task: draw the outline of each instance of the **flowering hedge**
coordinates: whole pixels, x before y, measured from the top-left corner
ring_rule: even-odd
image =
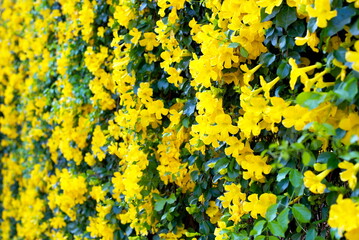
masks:
[[[353,0],[200,0],[45,0],[3,0],[0,4],[0,195],[0,239],[13,239],[246,239],[359,239],[359,188],[357,181],[359,166],[359,97],[358,90],[359,68],[359,0]]]

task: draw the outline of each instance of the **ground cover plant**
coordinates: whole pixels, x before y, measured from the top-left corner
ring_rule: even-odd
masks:
[[[0,7],[0,239],[132,239],[217,239],[307,239],[359,239],[359,190],[357,179],[359,168],[359,118],[358,114],[359,44],[359,0],[142,0],[1,0]]]

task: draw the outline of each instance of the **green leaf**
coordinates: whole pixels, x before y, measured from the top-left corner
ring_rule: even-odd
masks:
[[[309,92],[303,92],[299,94],[296,99],[297,104],[301,105],[303,107],[310,108],[308,109],[313,109],[317,107],[323,102],[325,101],[326,95],[325,93]]]
[[[347,101],[351,102],[354,98],[358,92],[358,79],[354,77],[352,77],[348,80],[346,80],[339,85],[337,89],[334,90],[334,91],[338,96],[341,99],[347,100]]]
[[[292,212],[295,218],[301,223],[309,223],[311,218],[311,213],[309,209],[303,205],[301,204],[294,204],[292,208]]]
[[[311,228],[307,231],[305,240],[315,240],[317,233],[314,227]]]
[[[162,198],[161,198],[155,202],[154,209],[157,211],[161,211],[164,207],[164,206],[166,203],[166,199]]]
[[[296,169],[291,169],[291,171],[289,173],[289,179],[291,183],[294,187],[301,187],[299,186],[303,185],[303,175]]]
[[[277,67],[276,74],[282,79],[288,76],[290,72],[290,66],[287,62],[283,61],[282,61],[278,68]]]
[[[281,225],[276,221],[273,221],[268,223],[268,227],[273,235],[281,237],[285,237],[284,234],[284,232]]]
[[[337,16],[330,20],[328,23],[327,27],[323,29],[322,36],[325,37],[329,37],[335,34],[343,29],[345,25],[349,24],[351,22],[351,18],[356,14],[356,10],[350,6],[346,6],[346,7],[336,9],[337,13]]]
[[[273,221],[277,215],[277,209],[278,205],[276,204],[274,204],[270,206],[267,210],[266,214],[266,218],[268,222]]]
[[[305,166],[313,166],[315,161],[315,159],[313,153],[309,151],[305,151],[304,153],[303,151],[302,157],[302,161]]]
[[[278,27],[282,27],[286,30],[290,24],[294,23],[297,19],[296,11],[295,8],[288,7],[287,5],[284,5],[281,9],[279,13],[277,14],[275,19],[274,20],[274,24],[278,26]]]
[[[245,48],[241,47],[240,50],[240,55],[244,57],[245,58],[247,58],[249,54],[247,50]]]
[[[291,169],[291,168],[286,167],[281,169],[280,169],[278,173],[276,181],[279,182],[285,178]]]
[[[184,109],[183,112],[185,115],[189,116],[193,114],[195,110],[196,106],[196,100],[194,99],[190,99],[188,100],[187,100],[185,105],[183,109]]]
[[[229,160],[227,157],[226,157],[219,159],[216,163],[214,169],[215,172],[217,173],[221,171],[222,169],[227,168],[227,165],[228,167],[230,161]]]
[[[257,236],[253,239],[256,240],[264,240],[265,238],[265,236],[264,235],[261,235]]]
[[[256,222],[253,228],[250,233],[250,235],[253,235],[255,237],[261,234],[263,230],[263,228],[266,222],[265,220],[261,220],[257,222]]]
[[[278,238],[274,236],[270,236],[269,235],[268,240],[278,240]]]
[[[353,35],[359,35],[359,18],[351,25],[350,29],[350,33]]]
[[[318,155],[317,162],[320,163],[326,163],[328,169],[336,169],[338,167],[339,161],[339,160],[335,154],[331,152],[325,152]]]
[[[276,57],[274,54],[270,53],[265,53],[261,55],[259,59],[260,64],[265,64],[263,65],[269,66],[275,61]]]
[[[167,203],[171,204],[175,202],[176,201],[176,197],[174,193],[171,193],[170,197],[166,200],[167,202]]]
[[[338,49],[333,52],[335,58],[339,61],[343,63],[345,63],[346,62],[345,57],[345,55],[347,51],[345,48],[341,47],[338,48]]]
[[[239,45],[239,43],[233,42],[229,44],[228,47],[231,48],[237,48]]]
[[[288,217],[289,215],[289,208],[284,209],[279,215],[278,214],[277,220],[279,224],[283,227],[284,233],[287,230],[289,221]]]

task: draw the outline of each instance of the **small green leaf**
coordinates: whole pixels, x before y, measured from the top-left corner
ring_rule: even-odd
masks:
[[[214,170],[217,173],[221,171],[222,169],[227,168],[227,165],[228,167],[230,161],[229,160],[227,157],[225,157],[220,159],[215,163]]]
[[[283,61],[282,61],[278,68],[277,67],[276,74],[282,79],[288,76],[290,72],[290,66],[287,62]]]
[[[166,200],[167,202],[167,203],[171,204],[175,202],[176,201],[176,197],[174,193],[171,193],[170,197]]]
[[[261,55],[259,59],[260,64],[265,64],[263,65],[269,66],[275,61],[276,57],[274,54],[270,53],[265,53]]]
[[[318,155],[317,162],[320,163],[326,163],[328,169],[336,169],[338,167],[339,161],[335,154],[331,152],[325,152]]]
[[[240,50],[240,55],[244,57],[245,58],[247,58],[249,54],[247,50],[245,48],[241,47]]]
[[[268,227],[273,235],[281,237],[285,237],[284,234],[284,232],[281,225],[276,221],[273,221],[268,223]]]
[[[353,35],[359,35],[359,18],[351,25],[350,29],[350,33]]]
[[[291,169],[292,168],[288,168],[286,167],[281,169],[280,169],[278,173],[276,181],[279,182],[285,178]]]
[[[296,99],[297,104],[301,105],[303,107],[310,108],[308,109],[313,109],[317,107],[323,102],[325,101],[326,95],[325,93],[309,92],[303,92],[299,94]]]
[[[309,209],[303,205],[301,204],[294,204],[292,208],[292,212],[295,218],[301,223],[309,223],[311,218],[311,213]]]
[[[266,222],[265,220],[261,220],[257,222],[256,222],[251,232],[250,231],[250,235],[252,235],[256,237],[257,236],[261,234],[263,230],[263,228]]]
[[[305,240],[315,240],[317,233],[314,227],[311,228],[307,231]]]
[[[352,77],[348,80],[346,79],[345,81],[341,83],[337,89],[333,91],[338,95],[339,98],[349,101],[350,103],[354,98],[358,92],[358,79],[354,77]]]
[[[278,205],[276,204],[274,204],[270,206],[267,210],[266,214],[266,218],[268,222],[273,221],[277,215],[277,209]]]
[[[315,158],[314,160],[314,155],[309,151],[305,151],[304,153],[303,151],[302,157],[302,161],[305,166],[313,166],[314,164]]]
[[[328,23],[327,27],[323,29],[322,36],[325,37],[329,37],[335,34],[343,29],[345,25],[349,24],[351,22],[351,18],[356,14],[356,10],[350,6],[346,6],[346,7],[336,9],[337,13],[337,16],[330,20]]]
[[[155,202],[154,209],[157,211],[161,211],[164,207],[164,206],[166,203],[166,199],[162,198],[160,199]]]
[[[261,235],[257,236],[253,239],[256,240],[264,240],[265,238],[265,236],[264,235]]]
[[[289,173],[289,179],[291,183],[294,187],[300,187],[303,183],[303,175],[296,169],[291,169],[291,171]]]
[[[289,221],[288,217],[289,213],[289,208],[284,209],[279,215],[278,214],[277,220],[279,224],[283,227],[284,233],[287,230]]]
[[[296,11],[295,8],[287,7],[289,6],[285,5],[280,9],[280,11],[276,16],[274,20],[274,24],[278,26],[278,27],[282,27],[286,30],[290,24],[294,23],[297,19]]]
[[[239,45],[239,43],[233,42],[229,44],[228,47],[231,48],[237,48]]]

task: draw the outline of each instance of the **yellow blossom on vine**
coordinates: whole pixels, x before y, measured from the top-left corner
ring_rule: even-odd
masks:
[[[267,158],[263,158],[260,156],[256,156],[251,154],[244,157],[246,158],[241,163],[241,167],[247,171],[243,172],[243,178],[246,179],[250,179],[254,181],[264,182],[266,178],[263,174],[269,174],[272,168],[271,166],[266,164],[266,162]]]
[[[345,169],[345,171],[341,172],[340,175],[340,179],[345,182],[348,182],[351,189],[354,190],[357,184],[357,178],[356,176],[359,170],[359,163],[354,164],[348,161],[344,161],[338,164],[338,165],[341,169]]]
[[[225,191],[226,191],[223,196],[222,196],[217,199],[221,200],[222,204],[222,205],[224,208],[228,208],[231,204],[236,205],[240,205],[242,201],[246,199],[246,197],[245,193],[242,193],[241,190],[241,185],[232,183],[232,184],[223,186]]]
[[[277,7],[281,5],[282,1],[283,0],[259,0],[257,3],[259,6],[266,9],[264,13],[271,14],[273,10],[273,8],[277,6]]]
[[[299,46],[301,46],[305,44],[309,44],[307,45],[315,52],[319,52],[319,48],[318,50],[317,46],[319,42],[320,41],[318,37],[317,37],[315,32],[311,33],[310,33],[308,29],[306,36],[304,37],[296,37],[295,40],[295,44]]]
[[[353,63],[352,68],[355,70],[359,72],[359,40],[357,40],[354,45],[355,51],[347,51],[345,55],[346,60]]]
[[[304,185],[312,192],[316,194],[320,194],[324,193],[326,186],[325,184],[321,183],[321,181],[333,170],[331,169],[327,169],[320,173],[321,174],[316,175],[311,171],[309,170],[304,173]]]
[[[102,201],[105,199],[105,194],[106,196],[107,192],[103,190],[101,186],[96,186],[92,187],[92,189],[90,193],[90,196],[97,201],[97,202]]]
[[[359,227],[359,207],[358,203],[354,202],[349,198],[343,199],[343,195],[339,195],[338,199],[336,204],[334,204],[330,207],[329,214],[328,224],[333,228],[337,228],[340,232],[341,236],[344,231],[350,232],[355,230],[356,232]]]
[[[207,208],[206,213],[210,218],[210,220],[212,224],[216,224],[219,220],[222,214],[221,213],[219,208],[216,204],[215,201],[210,201],[209,203],[209,207]]]
[[[330,8],[330,0],[315,0],[314,4],[314,8],[310,7],[312,6],[307,6],[307,11],[310,17],[312,18],[316,17],[317,19],[317,23],[318,27],[323,28],[327,27],[327,21],[328,21],[338,15],[336,10],[331,11]]]
[[[269,207],[274,204],[275,204],[277,199],[276,195],[269,193],[265,193],[261,195],[260,196],[258,200],[258,194],[252,194],[248,196],[248,203],[247,201],[243,203],[243,207],[244,211],[249,212],[252,217],[256,219],[258,218],[258,214],[264,217],[266,216],[266,212],[268,208]]]
[[[130,34],[133,38],[132,37],[131,42],[135,45],[137,45],[138,42],[141,37],[142,33],[140,30],[139,32],[137,28],[132,28],[129,32],[129,36]]]
[[[156,34],[152,32],[147,32],[143,34],[144,37],[145,38],[139,41],[140,45],[146,48],[146,51],[152,51],[154,47],[160,46],[159,45],[160,43],[158,42],[156,38]]]

